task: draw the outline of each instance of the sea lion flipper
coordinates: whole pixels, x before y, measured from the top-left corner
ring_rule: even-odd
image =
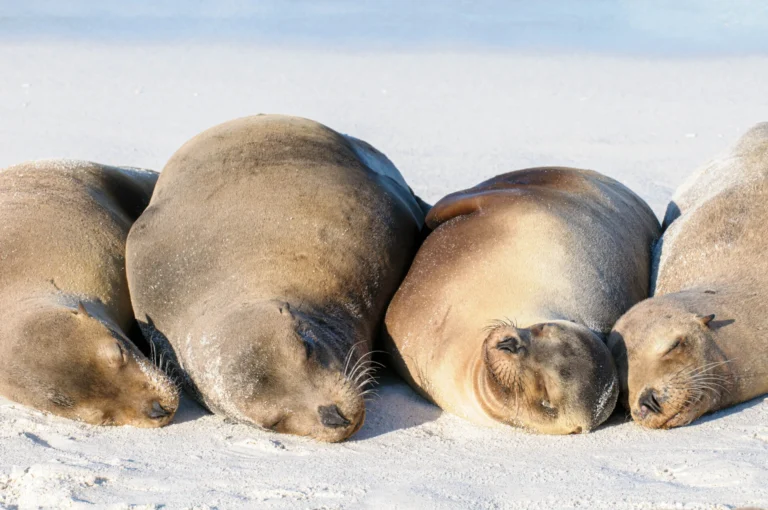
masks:
[[[502,196],[503,192],[492,190],[483,189],[479,190],[472,189],[467,191],[450,194],[436,203],[429,211],[426,218],[426,223],[429,228],[433,230],[443,223],[458,216],[468,215],[487,207],[496,202],[505,201]]]
[[[442,223],[456,217],[473,213],[500,203],[510,204],[510,196],[523,196],[542,192],[551,193],[565,193],[570,196],[588,194],[593,194],[602,187],[608,188],[625,187],[616,181],[592,170],[585,170],[566,167],[552,166],[525,169],[496,176],[469,189],[449,195],[439,201],[431,210],[427,218],[427,225],[433,229]],[[641,199],[638,203],[649,212],[650,210]],[[626,189],[631,200],[637,200],[630,190]]]

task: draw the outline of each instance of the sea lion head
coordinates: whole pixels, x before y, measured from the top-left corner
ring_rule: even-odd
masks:
[[[370,378],[370,362],[359,346],[347,345],[343,322],[319,313],[302,312],[285,302],[269,301],[265,303],[245,304],[229,312],[201,339],[197,348],[186,353],[208,352],[205,362],[210,369],[201,371],[199,365],[193,368],[197,386],[205,385],[206,404],[244,421],[278,432],[311,437],[320,441],[335,442],[348,438],[362,426],[365,416],[364,389]]]
[[[610,335],[608,344],[616,361],[622,392],[622,401],[635,421],[648,428],[670,428],[688,424],[708,411],[728,390],[729,382],[727,361],[713,340],[714,314],[697,314],[666,296],[646,300],[635,306],[618,321]]]
[[[160,427],[170,422],[177,410],[179,399],[178,389],[165,373],[154,366],[125,335],[122,331],[107,318],[91,315],[82,303],[76,307],[58,306],[43,306],[27,316],[22,325],[22,339],[16,347],[26,351],[24,367],[19,369],[16,377],[23,377],[36,407],[59,415],[97,425],[130,425],[140,427]]]
[[[505,321],[490,327],[483,345],[483,353],[490,397],[485,399],[490,412],[498,420],[538,432],[550,434],[564,434],[588,432],[607,419],[614,407],[618,396],[618,388],[616,371],[609,351],[601,339],[585,326],[567,321],[555,321],[519,328]]]

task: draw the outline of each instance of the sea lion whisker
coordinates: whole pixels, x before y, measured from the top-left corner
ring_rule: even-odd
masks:
[[[725,379],[729,379],[726,376],[709,371],[705,372],[697,373],[687,376],[692,379],[697,378],[704,378]]]
[[[154,364],[155,361],[155,357],[156,349],[154,343],[154,342],[150,336],[147,340],[150,348],[150,357],[152,360]]]
[[[730,391],[728,388],[721,384],[713,383],[695,383],[696,388],[697,387],[709,389],[714,392],[718,391],[718,389],[730,393]]]
[[[359,391],[363,388],[367,386],[372,384],[375,385],[377,381],[375,378],[372,377],[367,379],[357,386],[356,390]]]
[[[696,365],[692,364],[687,364],[689,365],[685,365],[677,371],[671,375],[672,378],[676,377],[680,375],[684,376],[691,371],[697,369]]]
[[[694,367],[698,370],[695,370],[691,373],[703,373],[708,372],[720,366],[730,363],[734,361],[734,359],[725,360],[716,362],[712,362],[705,364],[700,367]]]
[[[345,377],[348,375],[347,371],[349,367],[349,364],[355,352],[356,352],[357,346],[365,342],[365,340],[361,340],[353,344],[350,349],[346,356],[343,373]]]
[[[352,381],[356,381],[368,374],[376,370],[376,367],[366,366],[365,366],[355,374],[354,373],[354,377],[350,378]]]
[[[365,353],[361,356],[360,357],[353,366],[353,367],[351,371],[352,375],[351,377],[353,377],[357,369],[358,371],[358,367],[362,366],[361,364],[365,363],[370,360],[366,360],[366,357],[371,356],[376,353],[382,352],[384,351],[373,351],[373,350]]]
[[[507,317],[503,319],[495,319],[490,321],[489,324],[482,328],[482,331],[489,333],[497,329],[508,327],[513,328],[517,328],[517,322]]]
[[[731,393],[731,389],[726,386],[718,384],[717,385],[707,384],[700,384],[699,387],[708,389],[713,393],[718,393],[723,392],[729,394]]]
[[[359,374],[364,372],[368,370],[375,370],[378,368],[383,368],[385,365],[372,360],[368,360],[363,363],[359,365],[355,372],[349,378],[356,381],[360,376]]]
[[[374,367],[371,367],[366,369],[361,372],[352,380],[353,384],[359,384],[360,379],[364,379],[371,374],[376,370]]]
[[[701,382],[713,384],[718,384],[723,386],[730,381],[728,379],[720,378],[714,378],[705,377],[701,378],[691,379],[690,382],[693,383]]]
[[[690,388],[700,391],[709,391],[716,392],[719,390],[715,387],[703,385],[697,385],[697,386]]]

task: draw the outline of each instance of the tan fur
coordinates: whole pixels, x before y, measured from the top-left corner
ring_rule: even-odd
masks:
[[[370,374],[370,348],[388,302],[404,274],[416,248],[423,215],[416,200],[390,162],[371,147],[310,120],[266,114],[235,120],[207,130],[183,146],[165,166],[149,208],[134,226],[128,240],[128,273],[137,317],[147,333],[173,357],[186,374],[188,386],[209,409],[233,418],[279,431],[335,442],[350,436],[362,425],[364,414],[363,390]],[[334,405],[342,417],[338,426],[324,425],[320,416]]]
[[[634,307],[617,324],[609,342],[618,363],[623,390],[623,400],[635,419],[645,426],[667,428],[688,424],[705,413],[730,406],[768,392],[768,311],[765,306],[768,301],[768,185],[768,123],[762,123],[748,131],[727,154],[707,164],[677,192],[667,211],[666,222],[669,226],[655,249],[654,262],[657,271],[654,282],[654,297]]]
[[[154,172],[104,166],[88,162],[51,160],[26,163],[0,171],[0,394],[15,401],[46,411],[95,424],[127,424],[145,427],[162,426],[170,421],[178,405],[178,393],[174,385],[141,354],[125,334],[134,322],[125,274],[124,251],[129,227],[147,204],[157,177]]]
[[[625,310],[648,295],[651,244],[659,233],[658,221],[643,200],[615,181],[592,171],[561,168],[539,168],[508,173],[443,199],[428,213],[427,224],[435,229],[425,241],[387,313],[385,339],[397,362],[398,370],[415,388],[445,410],[482,424],[501,422],[545,433],[567,433],[590,430],[606,419],[615,404],[617,392],[615,371],[609,353],[598,334],[607,334],[614,322]],[[500,341],[520,350],[513,354],[499,349]]]

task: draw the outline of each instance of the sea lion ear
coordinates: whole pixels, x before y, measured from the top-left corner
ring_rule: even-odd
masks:
[[[78,301],[77,312],[75,313],[85,315],[86,317],[90,316],[84,305],[82,301]]]
[[[704,326],[708,326],[709,327],[710,322],[715,318],[715,314],[712,314],[708,315],[697,315],[697,320],[703,324]]]

